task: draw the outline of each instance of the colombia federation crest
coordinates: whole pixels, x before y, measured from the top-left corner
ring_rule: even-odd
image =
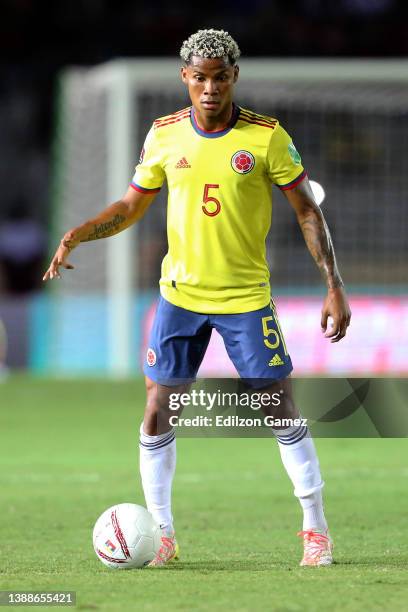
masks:
[[[157,360],[155,351],[151,348],[149,347],[147,351],[146,358],[148,365],[152,367],[153,366],[156,364],[156,360]]]
[[[249,152],[244,150],[240,150],[233,154],[231,161],[231,165],[234,171],[240,174],[246,174],[250,172],[254,168],[255,164],[255,159],[253,155]]]

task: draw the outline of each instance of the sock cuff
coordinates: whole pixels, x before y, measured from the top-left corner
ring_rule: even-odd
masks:
[[[175,432],[173,428],[168,432],[162,434],[156,435],[151,436],[145,433],[143,429],[143,421],[140,427],[140,445],[148,450],[156,450],[164,447],[172,443],[175,439]]]
[[[271,428],[277,440],[280,444],[287,445],[291,445],[299,442],[305,438],[309,433],[308,426],[299,425],[298,426],[294,426],[284,429],[277,429]]]

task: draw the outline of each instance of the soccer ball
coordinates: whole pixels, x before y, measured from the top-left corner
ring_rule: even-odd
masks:
[[[110,568],[119,569],[141,568],[150,562],[155,557],[161,545],[161,531],[159,526],[154,520],[152,516],[144,507],[129,503],[122,503],[109,508],[97,519],[93,532],[93,544],[95,552],[103,564]]]

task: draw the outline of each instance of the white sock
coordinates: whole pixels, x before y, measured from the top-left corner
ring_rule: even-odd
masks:
[[[283,464],[294,486],[294,495],[298,498],[303,510],[303,530],[314,529],[325,532],[327,528],[327,522],[325,518],[321,491],[324,483],[321,477],[320,468],[315,447],[307,427],[301,427],[294,426],[286,429],[273,430],[277,440]]]
[[[161,527],[165,535],[173,535],[174,531],[171,509],[171,490],[176,464],[176,446],[175,433],[173,429],[167,433],[154,436],[151,436],[143,432],[143,422],[140,428],[140,471],[147,508],[155,520]]]

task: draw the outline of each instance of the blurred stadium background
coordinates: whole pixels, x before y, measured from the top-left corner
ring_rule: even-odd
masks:
[[[397,0],[340,0],[330,7],[322,0],[254,1],[249,15],[244,2],[206,3],[206,19],[195,17],[193,7],[158,2],[144,7],[129,1],[85,0],[74,4],[7,0],[2,17],[0,43],[3,53],[0,99],[2,201],[0,211],[0,358],[10,370],[21,368],[45,375],[138,375],[157,294],[161,260],[166,250],[165,223],[165,193],[161,194],[138,226],[112,239],[82,245],[71,257],[77,269],[52,286],[41,287],[41,275],[63,232],[121,196],[133,172],[146,133],[153,119],[189,104],[178,77],[177,51],[183,39],[200,27],[224,27],[237,39],[243,55],[237,101],[242,105],[277,117],[293,136],[311,178],[322,184],[327,194],[322,206],[333,236],[340,267],[352,300],[353,322],[346,340],[331,346],[320,337],[320,309],[324,289],[290,209],[281,194],[274,190],[273,222],[268,247],[273,292],[297,375],[406,375],[408,371],[408,307],[407,258],[408,134],[408,38],[405,3]],[[215,334],[201,372],[207,376],[233,373],[219,338]]]

